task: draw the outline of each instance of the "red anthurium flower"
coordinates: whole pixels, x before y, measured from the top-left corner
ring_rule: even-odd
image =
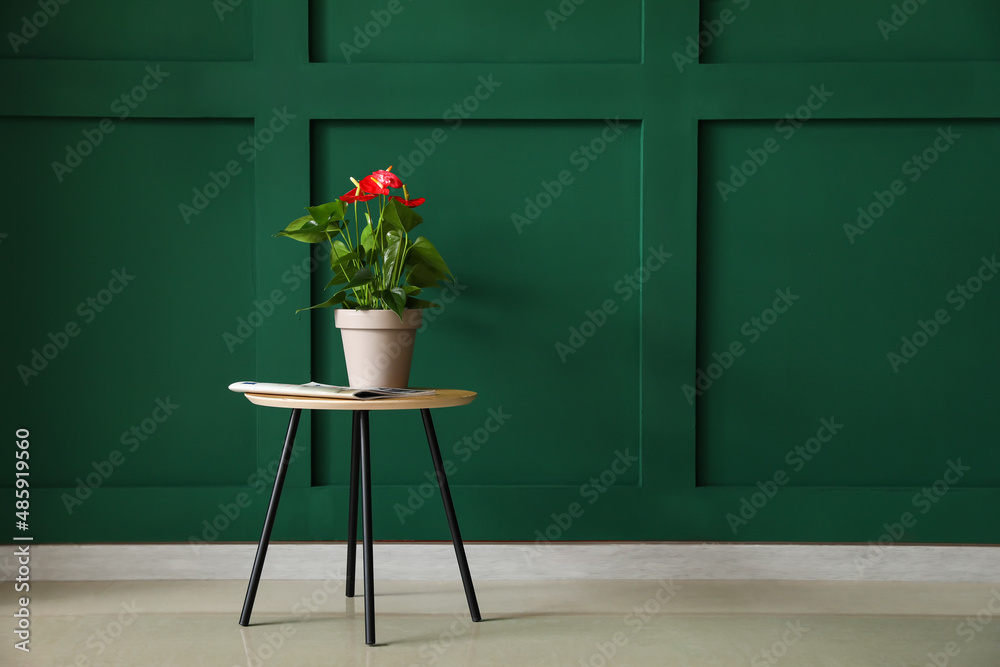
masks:
[[[337,305],[358,309],[382,310],[394,313],[402,319],[405,308],[417,308],[428,303],[412,298],[425,287],[452,277],[437,253],[423,238],[410,239],[408,233],[416,225],[422,222],[422,215],[411,210],[425,204],[425,197],[412,198],[407,185],[389,167],[373,171],[362,179],[350,178],[352,188],[339,198],[338,205],[328,204],[312,209],[318,213],[337,208],[328,218],[338,218],[336,222],[324,223],[315,229],[324,228],[330,241],[330,261],[336,275],[327,287],[335,287],[338,294],[313,308]],[[314,234],[302,226],[302,218],[297,218],[278,234],[288,236],[295,240],[316,241]],[[407,267],[417,269],[416,273],[401,270],[399,257],[406,258]],[[353,225],[348,224],[346,205],[351,205]],[[406,214],[399,206],[406,206],[411,212]],[[345,285],[347,275],[355,276]],[[352,252],[343,253],[344,246]],[[389,194],[395,189],[400,195]],[[363,204],[358,212],[358,202]]]
[[[360,181],[360,185],[362,192],[372,194],[381,195],[385,195],[389,194],[389,190],[378,180],[373,175],[364,178]]]
[[[419,206],[425,202],[425,198],[419,198],[411,200],[409,198],[408,188],[404,185],[402,185],[404,197],[393,196],[389,197],[398,201],[406,206],[411,208]]]
[[[349,203],[369,201],[377,196],[376,194],[368,194],[363,192],[359,194],[357,188],[354,188],[343,195],[339,198],[345,203]]]
[[[425,202],[425,198],[419,198],[411,200],[396,196],[389,197],[398,201],[406,206],[411,208],[419,206]]]
[[[355,188],[344,195],[340,199],[346,203],[355,203],[359,201],[368,201],[379,195],[389,195],[389,190],[382,186],[380,182],[369,176],[361,180],[360,183],[352,177],[351,180],[355,184]]]
[[[374,172],[369,178],[379,183],[384,187],[398,188],[402,187],[402,182],[397,175],[391,173],[391,165],[389,170],[379,170]]]

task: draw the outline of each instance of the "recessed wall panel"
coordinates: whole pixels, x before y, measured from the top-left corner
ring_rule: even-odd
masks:
[[[765,2],[745,0],[709,0],[701,2],[701,63],[859,62],[901,61],[906,62],[1000,61],[1000,4],[978,0],[955,0],[951,2],[917,1],[875,3],[862,0],[845,0],[835,3],[812,0],[793,2]]]
[[[873,120],[810,121],[798,128],[771,121],[717,121],[700,123],[697,368],[684,389],[697,408],[698,482],[702,485],[754,485],[783,473],[793,486],[923,487],[941,478],[953,461],[970,467],[961,478],[962,486],[993,486],[1000,477],[1000,455],[988,435],[1000,428],[995,370],[1000,363],[996,342],[1000,333],[1000,227],[997,222],[1000,192],[993,184],[997,171],[992,154],[1000,148],[1000,124],[994,120]]]
[[[6,37],[0,58],[19,59],[152,60],[171,61],[194,60],[212,61],[249,60],[253,59],[252,0],[221,0],[214,2],[199,0],[174,0],[170,2],[157,2],[150,0],[104,0],[100,2],[17,0],[8,0],[0,6],[0,24]]]
[[[100,486],[175,486],[244,484],[257,465],[254,412],[225,388],[232,381],[253,376],[255,355],[253,329],[241,329],[239,320],[254,310],[253,253],[253,167],[238,154],[238,146],[253,130],[252,120],[132,119],[101,125],[102,118],[2,118],[0,134],[6,157],[2,164],[5,214],[1,229],[0,262],[7,316],[0,335],[5,356],[4,394],[11,425],[31,430],[31,488],[88,486],[81,493]],[[230,160],[240,168],[225,171]]]
[[[410,0],[394,0],[378,7],[339,0],[313,0],[310,4],[311,61],[344,63],[483,62],[635,63],[641,60],[642,1],[576,3],[569,1],[532,2],[493,0],[470,3],[457,0],[429,3]]]
[[[480,392],[472,406],[440,412],[439,433],[444,456],[456,465],[453,483],[476,485],[566,485],[575,489],[609,468],[618,455],[639,456],[639,293],[625,285],[626,275],[634,275],[645,252],[640,245],[640,122],[639,121],[469,121],[457,127],[426,122],[316,122],[313,128],[314,202],[326,202],[352,188],[349,179],[392,164],[413,195],[428,200],[417,209],[426,222],[415,230],[436,244],[458,280],[453,290],[428,295],[441,301],[440,307],[424,311],[429,324],[417,337],[411,385],[466,388]],[[378,483],[421,483],[430,464],[416,414],[380,415],[372,420],[374,452],[397,463],[372,469]],[[333,326],[333,310],[322,310],[313,315],[314,379],[337,384],[347,381],[339,334]],[[350,422],[320,414],[315,417],[317,442],[342,444],[318,447],[316,469],[323,483],[344,483],[344,438]],[[618,484],[631,485],[638,481],[639,463],[634,460],[615,477]],[[314,277],[314,304],[329,297],[322,290],[327,277],[325,269]]]

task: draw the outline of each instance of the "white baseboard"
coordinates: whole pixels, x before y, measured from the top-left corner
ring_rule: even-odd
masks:
[[[465,546],[475,580],[655,579],[730,580],[908,581],[917,582],[1000,582],[1000,548],[992,546],[898,546],[701,543],[558,543],[539,546],[528,543],[472,543]],[[186,544],[34,545],[30,548],[30,575],[33,580],[66,581],[91,580],[204,580],[247,579],[254,559],[256,544],[212,544],[196,546]],[[375,577],[384,580],[450,580],[459,576],[451,543],[406,543],[376,543],[374,547]],[[345,566],[345,543],[274,543],[269,548],[263,575],[264,579],[319,580],[342,576]],[[11,580],[17,576],[16,545],[0,547],[0,579]],[[361,579],[361,553],[358,549],[358,575]]]

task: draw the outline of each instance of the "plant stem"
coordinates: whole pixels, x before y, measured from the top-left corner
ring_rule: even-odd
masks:
[[[396,264],[396,273],[393,277],[392,285],[396,286],[399,280],[402,276],[402,270],[405,263],[406,254],[408,253],[410,246],[408,238],[408,234],[404,229],[404,235],[402,242],[401,250],[397,257]]]

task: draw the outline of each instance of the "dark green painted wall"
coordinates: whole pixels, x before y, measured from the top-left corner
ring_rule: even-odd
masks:
[[[322,203],[348,190],[347,177],[392,164],[425,203],[426,229],[459,278],[418,338],[413,383],[476,389],[477,402],[436,416],[465,535],[471,540],[623,540],[869,541],[910,514],[902,541],[995,543],[1000,536],[986,509],[1000,501],[998,351],[1000,285],[992,259],[1000,250],[996,156],[1000,147],[1000,10],[986,2],[901,3],[911,14],[867,2],[512,2],[375,3],[229,0],[170,3],[112,1],[59,5],[16,0],[0,8],[0,54],[3,215],[0,252],[7,317],[2,325],[4,433],[31,429],[31,535],[47,542],[256,540],[287,415],[253,406],[225,389],[235,379],[346,381],[333,313],[293,314],[320,297],[325,269],[311,267],[307,246],[271,237],[307,203]],[[304,421],[275,533],[275,539],[344,539],[348,415],[319,413]],[[382,539],[443,539],[447,534],[438,499],[423,500],[430,463],[415,414],[384,414],[373,419],[376,536]],[[2,486],[14,485],[11,441]]]

